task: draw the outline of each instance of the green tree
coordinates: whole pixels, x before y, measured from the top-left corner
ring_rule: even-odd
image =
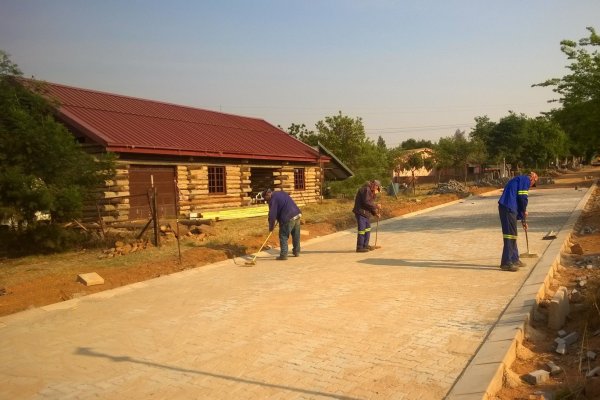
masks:
[[[369,141],[366,136],[361,117],[355,119],[343,115],[341,111],[337,115],[325,117],[325,119],[317,122],[316,126],[318,133],[318,140],[328,148],[335,152],[336,156],[351,169],[357,169],[361,164],[363,157],[362,152],[365,146]]]
[[[567,154],[567,139],[566,135],[559,125],[546,117],[529,118],[522,114],[518,115],[510,111],[507,116],[500,119],[499,123],[491,122],[487,116],[475,118],[476,126],[469,134],[472,144],[479,148],[479,150],[473,149],[474,153],[480,153],[470,162],[485,163],[489,161],[496,164],[505,161],[514,165],[522,164],[529,167],[546,166],[549,161]]]
[[[453,136],[441,138],[435,148],[435,155],[438,165],[443,168],[454,168],[455,172],[462,171],[466,183],[467,175],[467,170],[469,162],[476,156],[478,149],[476,146],[478,142],[470,141],[467,139],[464,131],[457,130]]]
[[[570,63],[567,67],[571,72],[561,78],[554,78],[532,86],[553,87],[553,91],[561,97],[557,100],[563,107],[551,111],[550,115],[560,124],[569,137],[573,154],[586,157],[589,161],[590,157],[600,150],[600,53],[596,50],[596,46],[600,46],[600,37],[593,27],[586,27],[590,33],[589,37],[580,39],[578,43],[571,40],[561,40],[561,50],[567,57]]]
[[[493,128],[487,147],[490,156],[496,164],[503,160],[516,166],[522,158],[523,147],[525,140],[527,117],[523,114],[518,115],[510,110],[508,115],[502,118]]]
[[[431,148],[433,147],[433,143],[431,141],[427,140],[416,140],[412,138],[405,140],[401,143],[401,147],[405,150],[415,149],[422,148]]]
[[[399,156],[396,160],[396,171],[399,172],[406,170],[411,172],[411,183],[413,190],[413,195],[417,194],[416,193],[416,181],[415,172],[425,166],[423,154],[419,152],[406,151],[404,155]]]
[[[387,149],[387,147],[384,139],[380,136],[379,135],[377,142],[377,148],[382,151],[386,151]]]
[[[333,191],[350,195],[367,180],[384,178],[389,176],[391,172],[388,151],[367,138],[361,117],[353,118],[343,115],[340,110],[337,115],[327,117],[317,122],[316,127],[317,131],[316,136],[318,141],[334,152],[336,156],[354,172],[355,176],[343,182],[333,182],[329,185]]]
[[[11,219],[18,228],[24,227],[35,228],[36,212],[49,212],[53,222],[65,221],[80,216],[83,207],[83,203],[103,181],[114,174],[112,156],[95,158],[84,152],[66,128],[54,119],[55,107],[35,91],[43,88],[43,84],[25,80],[19,77],[20,72],[4,51],[0,52],[0,219]]]
[[[288,127],[287,131],[290,135],[309,145],[314,146],[318,145],[318,136],[315,132],[308,129],[305,124],[297,124],[293,123]],[[280,130],[282,128],[279,126]]]
[[[490,120],[488,116],[475,117],[476,125],[469,134],[470,139],[476,139],[482,142],[486,146],[486,150],[491,144],[491,140],[496,124]]]
[[[557,158],[566,156],[568,152],[568,139],[566,134],[557,122],[553,121],[546,117],[540,117],[528,120],[525,129],[525,139],[522,158],[525,166],[535,168],[547,167],[549,163]]]

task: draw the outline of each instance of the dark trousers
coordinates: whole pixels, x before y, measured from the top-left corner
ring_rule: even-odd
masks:
[[[296,218],[298,219],[288,221],[287,223],[280,225],[279,229],[280,251],[280,256],[287,256],[288,252],[288,240],[291,233],[292,238],[293,250],[294,254],[300,254],[300,218]]]
[[[357,249],[368,248],[369,244],[370,237],[371,225],[368,217],[365,217],[359,214],[355,214],[357,222],[358,227],[357,240]]]
[[[503,238],[503,249],[501,261],[501,265],[509,265],[519,261],[519,254],[517,246],[517,217],[516,213],[512,212],[503,205],[499,205],[499,214],[502,228]]]

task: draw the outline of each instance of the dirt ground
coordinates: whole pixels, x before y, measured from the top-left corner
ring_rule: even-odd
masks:
[[[130,251],[125,256],[105,248],[88,249],[49,256],[34,256],[16,259],[0,259],[0,316],[50,304],[192,268],[200,268],[205,265],[227,259],[242,265],[247,257],[257,251],[268,235],[266,217],[251,218],[216,222],[201,234],[194,234],[181,227],[179,245],[173,233],[169,232],[161,236],[161,246],[157,248],[146,241],[138,243],[131,239],[137,232],[113,231],[114,242],[133,243],[137,251]],[[592,350],[600,353],[600,336],[589,334],[600,328],[600,312],[595,302],[600,284],[600,267],[589,270],[565,265],[552,287],[565,286],[571,291],[575,286],[577,277],[587,276],[587,287],[579,289],[584,295],[576,312],[572,312],[565,330],[569,332],[577,330],[580,336],[579,349],[571,349],[567,356],[555,354],[553,342],[557,334],[545,328],[543,322],[534,327],[536,333],[525,342],[520,357],[512,367],[515,379],[507,379],[507,383],[513,382],[512,387],[507,387],[497,394],[497,399],[531,399],[537,390],[559,391],[566,387],[576,390],[582,386],[587,365],[579,356],[582,350]],[[351,199],[339,200],[324,200],[322,204],[303,206],[302,241],[355,226]],[[415,196],[390,196],[384,193],[379,197],[383,207],[383,219],[401,215],[455,200],[465,196],[456,194],[427,195],[425,187]],[[590,227],[594,233],[576,234],[574,240],[582,246],[584,254],[576,257],[600,256],[600,190],[596,191],[583,216],[576,229]],[[600,166],[566,173],[554,177],[555,183],[538,187],[539,189],[560,187],[587,188],[600,177]],[[551,378],[544,386],[534,387],[522,382],[519,377],[524,374],[545,367],[546,360],[552,360],[563,369],[563,373]],[[77,275],[96,271],[104,280],[105,284],[87,287],[77,280]],[[470,187],[472,195],[499,189],[494,187]],[[276,246],[278,239],[273,234],[266,246]],[[589,399],[593,397],[582,397],[579,389],[579,396],[564,397],[571,399]]]

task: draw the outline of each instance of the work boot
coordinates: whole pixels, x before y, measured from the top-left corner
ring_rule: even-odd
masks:
[[[512,264],[516,266],[518,267],[521,268],[528,266],[525,263],[520,260],[517,261]]]
[[[506,271],[514,272],[518,271],[518,267],[516,265],[512,264],[507,264],[509,265],[502,265],[500,266],[501,270]]]
[[[369,250],[366,248],[357,248],[356,251],[358,253],[368,252]]]
[[[294,258],[295,257],[299,257],[300,255],[300,253],[296,251],[293,251]]]
[[[281,255],[277,257],[276,256],[276,260],[286,260],[288,259],[287,255]]]

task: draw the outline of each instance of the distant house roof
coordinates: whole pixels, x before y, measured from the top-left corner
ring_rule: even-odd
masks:
[[[324,168],[324,172],[326,180],[330,181],[343,180],[351,177],[355,174],[340,160],[328,149],[319,142],[317,148],[321,154],[324,154],[331,158],[330,163]]]
[[[72,87],[53,83],[25,80],[28,86],[59,103],[58,118],[110,152],[128,153],[191,156],[307,162],[329,161],[329,157],[320,155],[318,151],[298,140],[282,130],[261,119],[234,115],[143,99]]]

